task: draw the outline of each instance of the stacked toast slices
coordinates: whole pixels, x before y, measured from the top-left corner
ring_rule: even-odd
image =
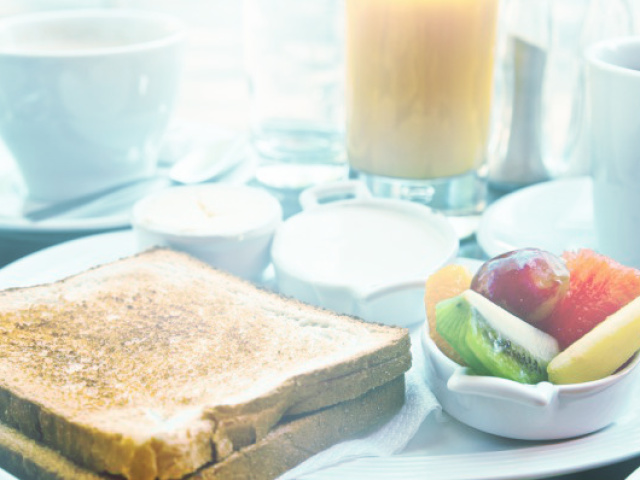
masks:
[[[89,270],[52,284],[0,291],[0,466],[22,478],[123,478],[138,480],[194,478],[259,480],[274,478],[324,448],[388,420],[404,402],[404,375],[411,363],[407,330],[363,322],[287,299],[212,268],[184,254],[166,249],[155,249]]]

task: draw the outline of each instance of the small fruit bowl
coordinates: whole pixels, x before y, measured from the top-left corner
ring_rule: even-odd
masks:
[[[523,248],[499,255],[469,269],[460,265],[448,265],[428,277],[425,287],[425,306],[428,318],[421,335],[427,361],[427,379],[444,409],[458,420],[482,431],[510,438],[526,440],[550,440],[576,437],[594,432],[608,426],[623,414],[637,387],[640,354],[640,271],[620,264],[596,252],[586,249],[565,252],[560,256],[535,248]]]
[[[613,423],[627,408],[638,380],[640,355],[636,354],[621,370],[603,379],[576,384],[555,385],[546,381],[535,384],[524,384],[503,378],[470,374],[468,368],[458,364],[441,352],[429,335],[429,326],[427,321],[421,333],[422,344],[427,360],[426,374],[429,385],[445,411],[458,420],[484,432],[515,439],[532,440],[548,440],[570,438],[595,432]]]

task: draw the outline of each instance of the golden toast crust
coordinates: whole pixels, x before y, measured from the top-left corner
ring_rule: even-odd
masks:
[[[290,418],[276,427],[261,441],[237,452],[221,462],[205,466],[189,478],[201,480],[271,480],[320,451],[355,434],[384,423],[398,411],[404,402],[404,377],[398,378],[359,397],[303,416]],[[18,477],[31,480],[58,480],[62,478],[78,480],[103,480],[108,477],[94,473],[80,467],[53,450],[37,443],[15,430],[0,423],[0,465]]]
[[[313,308],[259,289],[250,284],[213,269],[185,255],[165,249],[156,249],[84,272],[54,284],[0,291],[0,420],[95,471],[122,475],[131,479],[179,478],[209,463],[219,461],[246,445],[262,439],[287,411],[301,413],[351,399],[398,376],[410,367],[409,342],[406,330],[375,325]]]

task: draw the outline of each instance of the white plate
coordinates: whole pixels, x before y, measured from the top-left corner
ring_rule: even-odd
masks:
[[[431,415],[402,454],[391,457],[358,459],[306,476],[304,480],[336,480],[346,478],[350,480],[467,480],[496,480],[512,478],[528,478],[558,475],[606,465],[640,455],[640,411],[634,409],[609,428],[588,436],[560,442],[533,442],[509,440],[486,434],[465,426],[445,415],[441,417]],[[17,261],[0,270],[0,288],[29,285],[53,281],[84,269],[134,253],[136,249],[133,234],[130,230],[85,237],[42,250]]]
[[[146,193],[155,189],[162,188],[170,183],[168,179],[158,176],[157,180],[150,183],[141,184],[140,188],[127,189],[110,197],[107,213],[83,216],[77,213],[81,211],[81,207],[66,214],[34,222],[24,217],[21,213],[25,199],[19,190],[12,185],[0,184],[0,235],[20,233],[40,236],[55,233],[85,233],[112,230],[126,227],[130,225],[130,209],[133,204]],[[253,163],[248,157],[242,164],[233,169],[218,180],[222,182],[237,184],[246,183],[253,175]],[[90,209],[95,212],[94,207]]]
[[[627,480],[640,480],[640,468],[638,468],[629,475],[626,479]]]
[[[566,250],[582,247],[594,249],[596,245],[592,212],[592,183],[588,177],[574,178],[540,183],[509,194],[495,202],[487,209],[482,217],[477,235],[478,243],[488,256],[492,257],[514,249],[534,246],[559,254]]]
[[[3,182],[0,182],[0,232],[17,232],[41,234],[67,232],[81,232],[107,230],[126,227],[129,221],[129,211],[121,211],[102,216],[90,217],[80,217],[76,218],[65,216],[56,217],[36,222],[27,219],[21,214],[25,201],[17,172],[8,171]]]
[[[53,246],[24,257],[0,269],[0,289],[11,287],[20,287],[52,282],[74,274],[91,267],[136,253],[135,236],[130,229],[116,232],[93,235],[76,239]]]

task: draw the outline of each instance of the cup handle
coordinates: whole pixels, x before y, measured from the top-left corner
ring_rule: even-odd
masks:
[[[527,385],[503,378],[471,375],[467,367],[459,367],[454,372],[449,379],[447,383],[447,388],[454,392],[463,394],[476,395],[493,398],[505,399],[528,406],[535,407],[546,407],[551,403],[556,394],[556,390],[552,384],[548,382],[541,382],[535,385]]]
[[[373,196],[367,187],[363,182],[355,180],[347,180],[349,181],[332,182],[308,188],[301,193],[299,197],[300,206],[304,210],[320,206],[322,202],[327,203],[333,197],[343,197],[347,196],[356,199],[368,199]]]

